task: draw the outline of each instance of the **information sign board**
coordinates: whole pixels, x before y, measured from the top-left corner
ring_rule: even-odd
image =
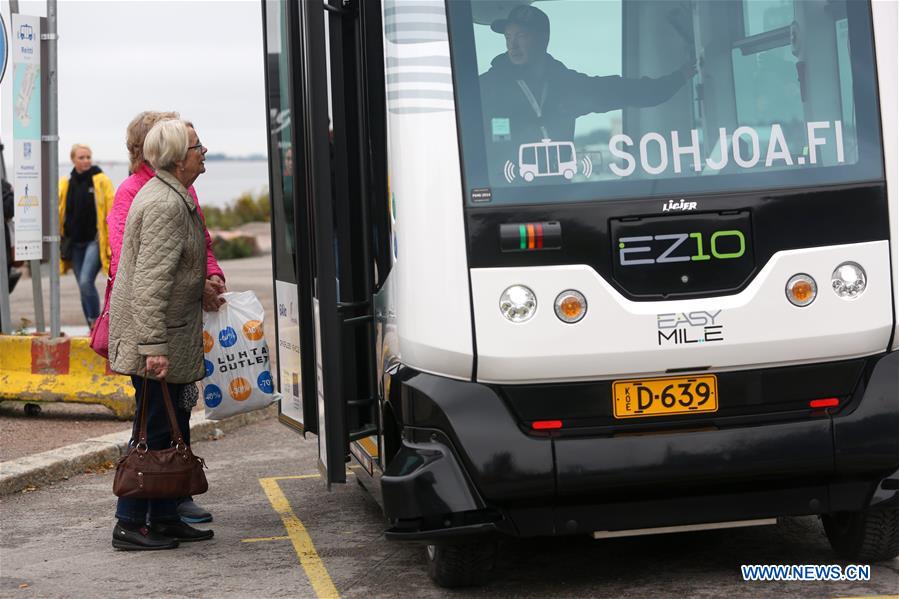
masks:
[[[15,245],[14,254],[16,260],[39,260],[43,259],[42,233],[41,146],[41,76],[40,17],[13,13],[10,40],[13,68],[13,128],[14,150],[15,230]]]

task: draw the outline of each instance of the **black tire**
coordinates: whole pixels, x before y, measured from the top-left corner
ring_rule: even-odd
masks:
[[[833,550],[840,556],[846,559],[864,563],[879,562],[899,557],[899,506],[888,508],[873,508],[858,512],[844,512],[822,516],[824,528]]]
[[[481,539],[477,542],[473,542],[453,544],[435,544],[426,546],[429,576],[436,584],[445,588],[455,588],[477,586],[487,583],[491,578],[496,561],[497,551],[497,542],[489,539]]]
[[[42,410],[41,406],[37,404],[31,403],[26,403],[24,407],[24,412],[26,416],[31,417],[35,417],[39,416]]]

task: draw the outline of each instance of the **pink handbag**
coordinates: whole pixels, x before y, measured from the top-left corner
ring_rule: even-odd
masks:
[[[109,329],[109,306],[114,279],[110,277],[107,282],[103,307],[101,314],[92,327],[90,337],[90,347],[98,354],[103,357],[108,359]]]

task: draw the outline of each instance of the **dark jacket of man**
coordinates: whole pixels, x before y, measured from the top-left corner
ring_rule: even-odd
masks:
[[[491,132],[502,131],[509,127],[508,138],[500,141],[511,141],[515,147],[523,143],[538,142],[547,137],[555,141],[573,141],[576,118],[591,113],[601,113],[625,107],[652,107],[671,98],[685,82],[685,77],[679,70],[658,79],[648,78],[631,79],[618,76],[591,76],[572,70],[548,54],[539,70],[530,65],[519,66],[512,63],[504,52],[493,59],[490,69],[480,77],[482,105],[487,139],[491,139]],[[523,82],[530,91],[530,98],[519,82]]]

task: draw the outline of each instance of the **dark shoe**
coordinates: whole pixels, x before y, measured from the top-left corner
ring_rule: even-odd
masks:
[[[181,520],[186,523],[198,523],[211,522],[213,518],[210,513],[195,503],[191,498],[178,504],[176,509]]]
[[[208,540],[214,537],[214,532],[211,530],[202,530],[194,528],[183,522],[162,522],[151,524],[152,531],[163,536],[170,537],[181,542],[188,542]]]
[[[165,536],[150,530],[144,526],[135,531],[127,530],[117,523],[113,530],[112,546],[117,549],[122,550],[154,550],[173,549],[179,547],[179,542],[170,536]]]

